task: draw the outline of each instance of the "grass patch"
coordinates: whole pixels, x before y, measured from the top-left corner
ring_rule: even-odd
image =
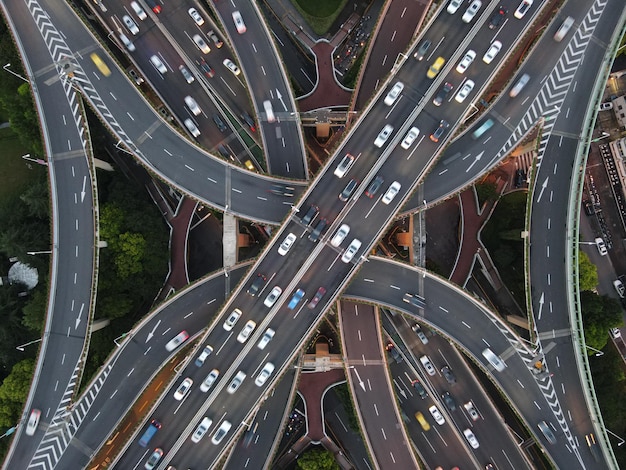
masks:
[[[22,159],[21,156],[28,153],[28,149],[22,145],[17,135],[9,128],[2,128],[0,131],[0,146],[4,149],[0,154],[0,199],[5,199],[11,195],[19,193],[22,189],[28,185],[33,176],[28,166],[29,163]],[[31,166],[37,167],[36,164],[30,163]],[[36,170],[43,170],[43,168],[33,168]]]
[[[349,0],[318,0],[314,1],[308,0],[292,0],[293,4],[316,34],[324,36]]]

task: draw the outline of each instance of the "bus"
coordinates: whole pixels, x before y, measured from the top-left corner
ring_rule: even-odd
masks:
[[[492,119],[488,119],[477,129],[471,134],[472,139],[476,140],[477,139],[493,126],[494,122]]]
[[[109,68],[96,53],[92,53],[90,56],[91,59],[103,75],[107,76],[111,76],[111,72]]]

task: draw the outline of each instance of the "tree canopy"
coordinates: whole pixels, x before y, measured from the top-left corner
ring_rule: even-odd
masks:
[[[580,291],[591,291],[595,289],[598,284],[597,266],[591,262],[588,256],[585,252],[579,250],[579,263],[578,267],[579,271],[579,287]]]
[[[585,338],[586,345],[599,350],[603,349],[607,342],[609,337],[608,332],[610,328],[621,326],[623,324],[621,304],[613,298],[598,295],[593,292],[587,291],[582,291],[580,296]]]
[[[328,451],[324,449],[311,449],[302,454],[297,461],[297,468],[301,470],[338,470],[340,467],[336,462],[333,455]]]

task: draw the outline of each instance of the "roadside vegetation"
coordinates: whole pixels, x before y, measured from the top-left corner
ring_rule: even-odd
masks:
[[[336,462],[333,455],[325,449],[314,448],[306,451],[299,457],[296,463],[297,470],[339,470],[340,468]]]
[[[316,34],[322,36],[326,34],[348,1],[349,0],[318,0],[314,1],[306,0],[292,0],[293,4]]]

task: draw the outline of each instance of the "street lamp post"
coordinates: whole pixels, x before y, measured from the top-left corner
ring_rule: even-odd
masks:
[[[25,347],[32,344],[36,343],[41,342],[43,338],[39,338],[39,339],[34,340],[24,344],[17,346],[16,345],[16,349],[23,352]]]
[[[601,136],[597,138],[590,141],[592,143],[596,142],[603,139],[610,137],[610,133],[608,133],[603,131]]]
[[[52,254],[52,251],[50,250],[47,250],[43,251],[30,251],[26,253],[29,255],[46,254]]]
[[[622,446],[626,441],[622,438],[611,431],[609,429],[605,428],[606,432],[610,434],[620,440],[619,441],[617,444],[618,447]]]
[[[585,347],[590,350],[595,352],[595,354],[593,354],[597,357],[603,356],[604,354],[604,352],[589,346],[585,344]]]
[[[30,83],[29,80],[18,74],[9,69],[9,68],[11,65],[11,63],[8,63],[3,66],[3,68],[4,70],[18,78],[28,83]]]

